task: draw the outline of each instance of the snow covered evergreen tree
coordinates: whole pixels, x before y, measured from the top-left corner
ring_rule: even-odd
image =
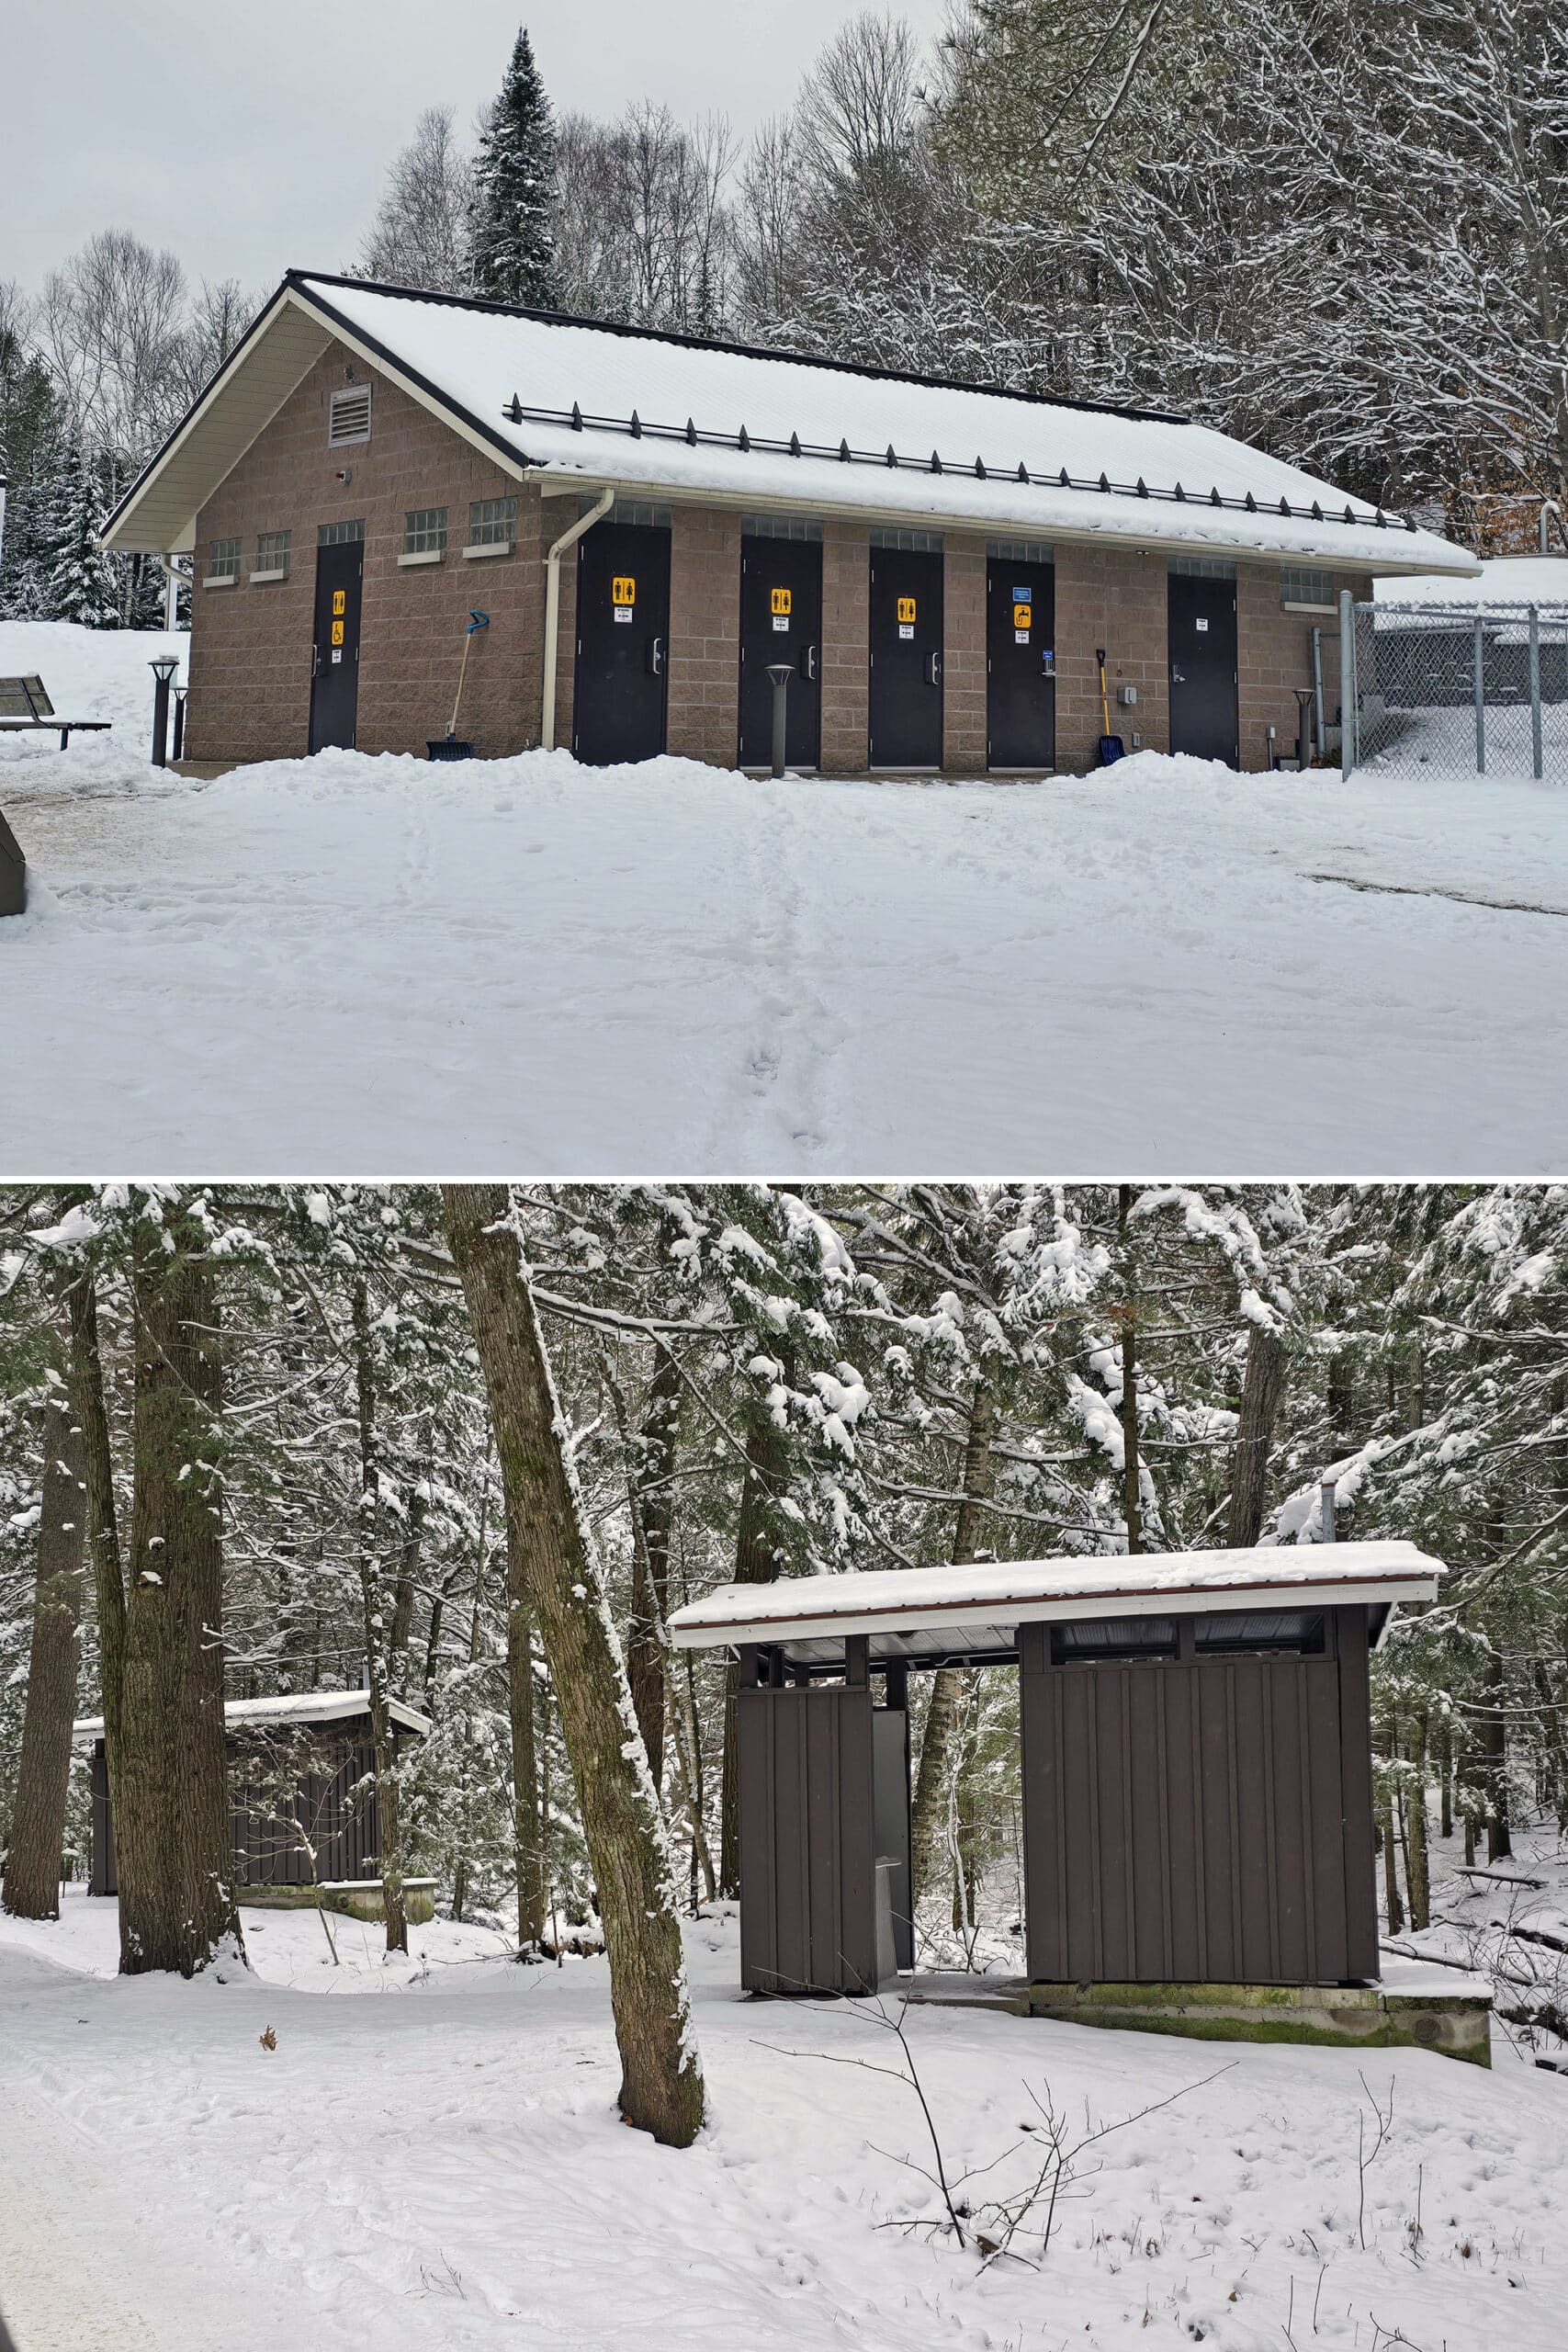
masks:
[[[519,30],[503,85],[480,138],[476,164],[468,272],[470,292],[491,300],[540,309],[558,308],[559,300],[554,219],[556,194],[556,141],[552,111],[536,65],[526,28]]]
[[[121,602],[113,562],[96,545],[107,511],[100,486],[98,468],[76,447],[67,447],[46,490],[40,568],[47,563],[43,584],[44,617],[77,623],[92,628],[112,628],[121,625]]]

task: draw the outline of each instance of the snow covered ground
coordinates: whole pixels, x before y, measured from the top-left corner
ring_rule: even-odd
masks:
[[[1563,2066],[1568,2082],[1568,1850],[1551,1815],[1544,1815],[1514,1826],[1511,1857],[1488,1864],[1483,1846],[1473,1867],[1464,1865],[1462,1835],[1432,1841],[1431,1927],[1421,1933],[1405,1932],[1389,1941],[1389,1950],[1463,1967],[1492,1979],[1495,2002],[1495,2041],[1504,2034],[1523,2055],[1540,2055]]]
[[[71,1889],[58,1927],[0,1920],[0,2303],[23,2352],[208,2352],[309,2343],[325,2352],[575,2344],[623,2352],[808,2352],[834,2343],[884,2352],[1045,2352],[1177,2339],[1245,2352],[1292,2343],[1342,2352],[1556,2348],[1568,2287],[1568,2080],[1519,2064],[1499,2037],[1492,2075],[1429,2053],[1247,2047],[1100,2032],[980,2010],[911,2009],[909,2035],[950,2171],[1000,2163],[964,2191],[976,2205],[1021,2181],[1039,2147],[1032,2090],[1077,2119],[1113,2122],[1182,2093],[1092,2150],[1043,2260],[981,2262],[917,2226],[937,2211],[935,2193],[903,2160],[931,2163],[908,2085],[849,2062],[896,2063],[897,2047],[863,2004],[748,2002],[738,1995],[734,1919],[696,1922],[687,1939],[713,2120],[695,2149],[674,2154],[618,2123],[604,1962],[518,1968],[490,1932],[438,1922],[414,1932],[412,1961],[383,1966],[375,1930],[341,1922],[344,1966],[333,1970],[312,1914],[246,1913],[253,1976],[116,1981],[114,1906]],[[1393,2093],[1393,2132],[1359,2189],[1357,2125]]]
[[[1046,1167],[1066,1177],[1178,1168],[1191,1175],[1548,1173],[1567,1166],[1568,788],[1514,780],[1240,778],[1209,763],[1140,755],[1100,775],[1039,784],[758,783],[676,760],[592,772],[558,753],[456,767],[344,754],[258,766],[205,786],[155,776],[145,762],[152,639],[0,625],[0,671],[41,670],[62,711],[114,715],[115,734],[73,743],[0,739],[0,801],[32,863],[30,911],[0,926],[0,983],[6,1012],[6,1171],[327,1173],[958,1173]]]

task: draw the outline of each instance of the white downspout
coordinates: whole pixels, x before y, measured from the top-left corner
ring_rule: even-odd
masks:
[[[159,561],[166,581],[164,626],[166,630],[173,632],[177,625],[177,605],[179,586],[194,589],[194,560],[189,571],[178,570],[168,553],[159,552]]]
[[[1568,554],[1568,526],[1565,522],[1562,507],[1555,500],[1548,499],[1541,502],[1539,522],[1539,550],[1543,556],[1550,552],[1549,517],[1555,519],[1560,536],[1563,539],[1564,552]]]
[[[611,509],[615,495],[613,488],[604,489],[592,507],[583,514],[549,548],[547,559],[547,580],[541,743],[545,751],[555,750],[556,687],[558,641],[560,557]]]

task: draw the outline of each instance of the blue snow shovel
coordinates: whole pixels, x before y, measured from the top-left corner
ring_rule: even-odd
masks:
[[[472,608],[466,630],[463,656],[452,717],[443,740],[427,741],[427,753],[430,760],[461,760],[475,756],[471,741],[457,740],[456,731],[469,647],[473,634],[490,626],[488,614]]]
[[[1125,748],[1122,737],[1111,733],[1105,665],[1106,656],[1104,649],[1097,649],[1097,657],[1102,701],[1102,714],[1105,730],[1099,740],[1099,757],[1101,764],[1109,766],[1125,757]]]

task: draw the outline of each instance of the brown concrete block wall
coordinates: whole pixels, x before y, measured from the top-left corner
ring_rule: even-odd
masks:
[[[828,774],[862,774],[868,765],[869,692],[869,530],[864,525],[825,522],[823,540],[823,607],[821,668],[821,772]]]
[[[728,767],[736,765],[739,749],[740,514],[729,509],[676,506],[671,514],[671,605],[667,742],[670,752]]]
[[[1065,773],[1085,773],[1098,764],[1098,739],[1105,731],[1095,649],[1104,647],[1111,728],[1129,746],[1134,731],[1142,737],[1142,748],[1165,752],[1168,747],[1168,647],[1165,557],[1134,550],[1058,542],[1055,553],[1056,765]],[[1129,710],[1116,705],[1116,689],[1124,684],[1137,686],[1139,703]]]
[[[987,582],[986,540],[948,534],[944,543],[943,611],[943,767],[953,774],[984,772],[987,757]]]
[[[362,362],[331,346],[215,492],[198,518],[186,750],[193,760],[298,756],[308,749],[316,545],[321,524],[363,518],[365,540],[358,689],[357,746],[365,752],[422,752],[450,718],[469,608],[487,610],[491,626],[475,637],[458,728],[484,754],[515,751],[537,741],[543,613],[538,497]],[[465,561],[471,499],[518,496],[518,537],[513,555]],[[328,447],[330,394],[347,381],[346,368],[373,386],[371,440],[340,448]],[[443,506],[448,509],[447,551],[441,564],[400,567],[406,510]],[[258,533],[291,532],[289,576],[282,582],[251,586]],[[232,589],[203,588],[211,540],[243,538],[242,578]]]
[[[1279,732],[1274,750],[1283,756],[1294,755],[1297,728],[1295,687],[1313,684],[1312,633],[1314,625],[1323,631],[1324,693],[1327,723],[1333,724],[1339,699],[1337,595],[1348,587],[1358,600],[1370,599],[1372,582],[1365,575],[1334,572],[1334,612],[1314,613],[1285,611],[1280,605],[1280,563],[1269,562],[1237,566],[1238,674],[1242,765],[1248,770],[1266,768],[1269,751],[1266,729],[1272,723]]]

